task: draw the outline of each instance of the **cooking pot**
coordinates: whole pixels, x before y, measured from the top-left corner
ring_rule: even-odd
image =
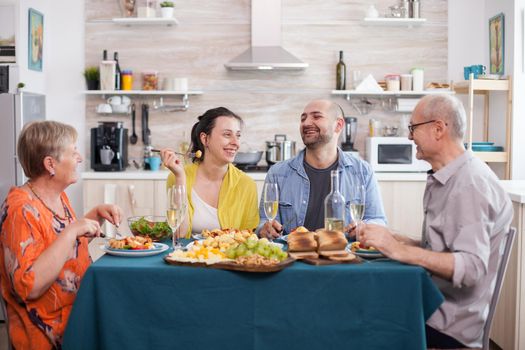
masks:
[[[239,165],[255,165],[259,162],[262,157],[263,151],[248,151],[246,152],[237,152],[234,159],[233,163]]]
[[[292,158],[296,153],[295,145],[295,141],[291,141],[287,140],[287,136],[283,134],[276,134],[274,137],[274,141],[266,141],[266,161],[268,165],[272,165],[280,161],[286,160]]]

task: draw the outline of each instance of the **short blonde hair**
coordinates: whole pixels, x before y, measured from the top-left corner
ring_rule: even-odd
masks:
[[[36,121],[26,124],[23,128],[17,142],[17,155],[25,175],[30,179],[34,179],[46,173],[43,161],[45,157],[50,156],[59,160],[67,145],[76,142],[78,134],[76,130],[71,126],[66,124],[54,121]]]

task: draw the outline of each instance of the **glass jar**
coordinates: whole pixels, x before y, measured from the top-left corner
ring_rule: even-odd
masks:
[[[401,74],[401,90],[404,91],[411,91],[412,89],[412,75],[410,74]]]
[[[423,68],[416,67],[411,70],[411,73],[413,77],[413,91],[423,91],[424,89],[424,72]]]
[[[400,91],[400,77],[399,75],[391,74],[390,75],[386,75],[385,78],[387,87],[387,91]]]
[[[132,90],[133,84],[133,75],[131,70],[122,70],[121,75],[121,89],[124,90],[128,90],[126,91]]]
[[[159,82],[158,76],[158,72],[156,71],[144,71],[142,74],[142,90],[158,90],[158,80]]]

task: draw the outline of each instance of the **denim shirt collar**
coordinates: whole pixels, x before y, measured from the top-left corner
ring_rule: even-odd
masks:
[[[302,149],[297,156],[292,159],[290,163],[290,167],[296,171],[300,175],[304,178],[308,179],[306,172],[303,165],[305,154],[305,149]],[[338,154],[338,168],[340,172],[348,167],[352,167],[353,166],[351,162],[343,156],[343,152],[339,147],[337,148]]]

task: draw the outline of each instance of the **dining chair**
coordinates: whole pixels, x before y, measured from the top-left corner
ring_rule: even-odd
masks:
[[[515,239],[516,231],[515,227],[511,227],[508,233],[506,233],[503,239],[504,244],[503,246],[503,250],[500,249],[500,259],[496,276],[496,282],[491,300],[489,306],[489,312],[483,329],[482,348],[478,350],[490,350],[490,330],[495,311],[499,298],[510,256],[513,243]],[[463,350],[462,348],[452,350]],[[434,349],[426,349],[430,350]]]
[[[502,286],[511,252],[512,246],[515,239],[516,232],[516,228],[511,227],[508,233],[505,235],[504,240],[505,242],[503,251],[500,252],[500,260],[499,265],[497,271],[496,279],[496,283],[493,294],[491,299],[488,316],[483,329],[483,335],[482,350],[489,350],[490,346],[490,331],[492,322],[497,304],[499,299]]]

